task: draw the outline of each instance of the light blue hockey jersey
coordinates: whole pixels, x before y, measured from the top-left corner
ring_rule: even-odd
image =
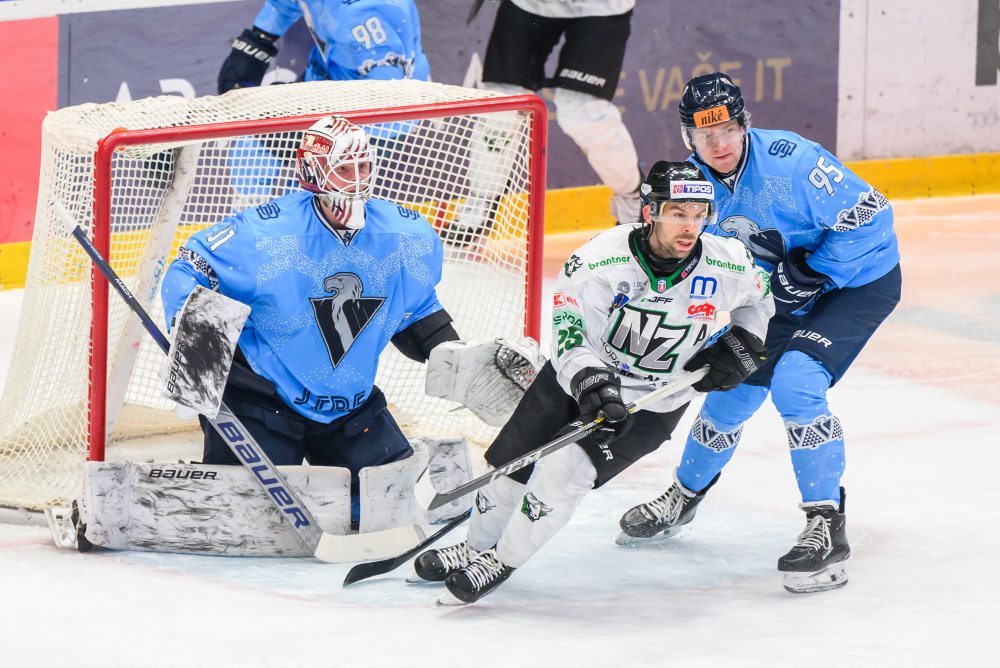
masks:
[[[830,277],[834,288],[857,287],[882,277],[898,264],[900,259],[891,206],[883,195],[852,172],[823,147],[792,132],[752,128],[748,133],[747,158],[736,174],[733,189],[718,179],[696,155],[691,158],[715,186],[718,222],[705,230],[716,235],[741,238],[758,263],[771,271],[792,248],[804,247],[813,253],[807,261],[812,268]]]
[[[234,215],[191,237],[167,270],[161,290],[167,324],[171,322],[197,283],[252,307],[238,343],[256,373],[275,383],[279,396],[298,413],[325,424],[355,408],[368,397],[374,382],[379,355],[396,333],[442,308],[434,289],[441,277],[443,249],[436,232],[420,214],[384,200],[370,199],[366,205],[367,223],[346,242],[326,225],[312,194],[299,191]]]
[[[306,6],[315,34],[326,46],[321,58],[317,48],[313,48],[304,80],[408,79],[429,80],[429,64],[421,46],[421,34],[419,14],[412,0],[305,0],[301,3],[296,0],[267,0],[253,22],[255,26],[273,34],[283,35],[293,23],[303,17],[302,3]]]

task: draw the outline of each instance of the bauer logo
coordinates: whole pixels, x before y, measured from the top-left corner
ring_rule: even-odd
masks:
[[[200,480],[216,480],[218,473],[214,471],[208,471],[184,469],[169,469],[157,468],[149,471],[148,478],[174,479],[183,480],[183,479]]]
[[[714,199],[714,187],[708,183],[692,181],[671,181],[671,194],[672,198],[677,196],[686,197],[695,197],[709,200]]]

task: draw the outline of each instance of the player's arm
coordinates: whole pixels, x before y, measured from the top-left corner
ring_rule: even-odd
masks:
[[[255,19],[252,25],[232,40],[230,53],[220,68],[217,81],[218,93],[222,94],[237,87],[251,87],[260,85],[267,70],[277,55],[278,49],[275,43],[302,14],[299,4],[294,0],[267,0]]]
[[[803,286],[828,284],[834,287],[845,287],[870,264],[887,261],[884,252],[894,244],[893,217],[891,207],[885,196],[846,167],[832,154],[818,146],[812,151],[806,152],[797,164],[796,179],[805,183],[796,188],[796,205],[807,217],[826,228],[820,244],[808,254],[801,252],[787,264],[787,281],[801,280]],[[780,286],[778,280],[773,287],[776,301],[781,299]]]
[[[768,323],[775,311],[768,272],[755,264],[748,252],[747,257],[753,270],[742,276],[738,294],[734,296],[738,305],[730,310],[730,324],[718,335],[711,338],[707,345],[690,358],[683,368],[688,371],[693,371],[708,365],[709,373],[694,385],[694,389],[702,392],[723,391],[735,388],[761,367],[767,360],[766,348],[764,344]]]

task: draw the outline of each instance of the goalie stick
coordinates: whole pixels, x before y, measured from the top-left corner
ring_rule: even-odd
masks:
[[[554,452],[598,430],[607,421],[600,416],[590,422],[537,448],[450,491],[439,493],[434,488],[425,469],[415,484],[414,493],[419,504],[428,510],[432,510],[485,486],[498,477],[510,474],[536,462]],[[697,382],[709,372],[706,366],[669,384],[652,391],[626,406],[629,413],[635,413],[652,402],[675,393]],[[580,423],[574,422],[571,426]]]
[[[353,562],[385,558],[422,541],[424,537],[422,530],[414,524],[366,534],[336,535],[323,532],[314,517],[242,423],[223,401],[217,417],[208,421],[224,440],[237,458],[274,503],[285,519],[317,559],[332,563]],[[67,225],[73,228],[72,235],[90,257],[96,267],[133,311],[164,353],[169,351],[169,342],[112,268],[60,202],[54,201],[54,208]]]

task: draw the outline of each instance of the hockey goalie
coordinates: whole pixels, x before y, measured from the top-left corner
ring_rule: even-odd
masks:
[[[470,501],[464,498],[429,515],[413,499],[414,479],[428,466],[435,485],[448,490],[472,478],[468,446],[462,438],[407,439],[388,409],[386,398],[374,381],[380,354],[390,342],[406,357],[427,364],[427,394],[461,403],[490,425],[503,425],[544,361],[533,340],[495,340],[478,344],[463,342],[435,291],[442,272],[443,246],[431,225],[419,214],[370,195],[377,170],[376,153],[365,131],[339,116],[323,118],[305,132],[296,156],[301,189],[265,204],[233,214],[186,240],[163,278],[161,295],[172,340],[163,377],[164,393],[184,411],[198,414],[204,437],[202,462],[195,464],[88,463],[84,495],[68,523],[53,522],[58,542],[114,548],[263,556],[292,556],[309,554],[274,502],[241,463],[231,446],[210,423],[224,403],[283,474],[327,533],[362,535],[406,524],[422,525],[462,513]]]

